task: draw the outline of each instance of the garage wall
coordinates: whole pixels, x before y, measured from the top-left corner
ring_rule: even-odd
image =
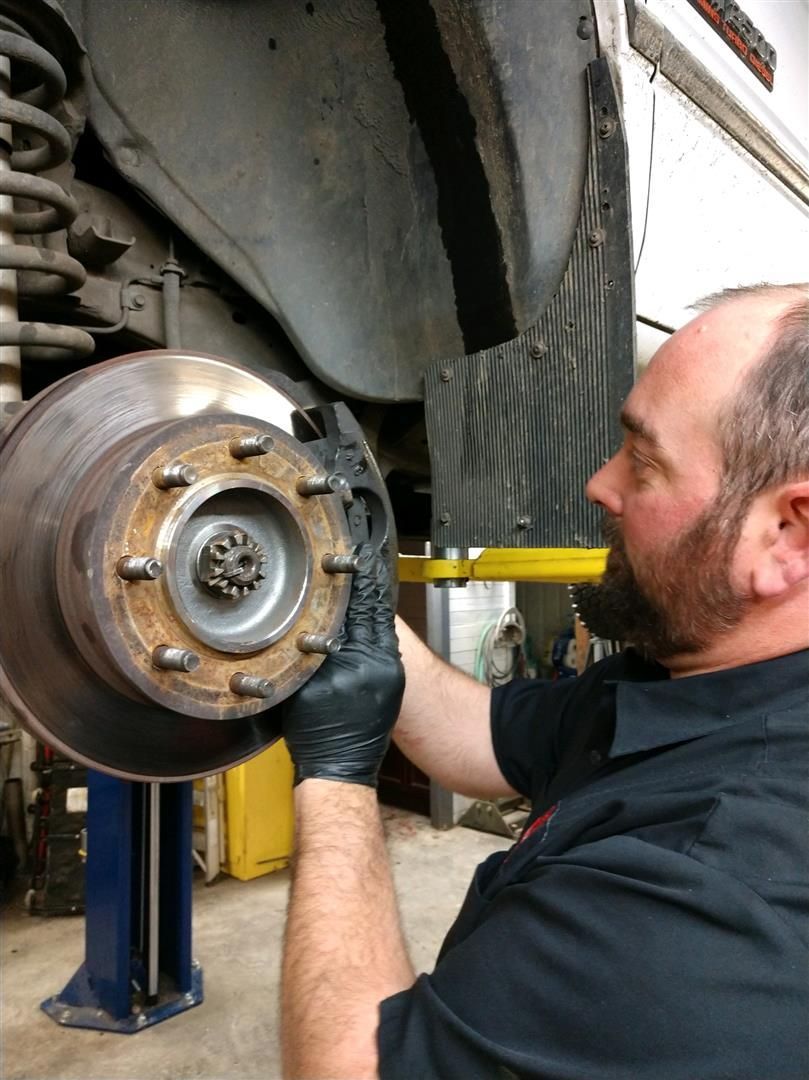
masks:
[[[475,659],[482,632],[506,610],[515,604],[515,587],[513,583],[501,582],[470,582],[465,589],[448,590],[449,618],[449,662],[468,673],[474,675]],[[501,665],[507,663],[506,650],[497,650],[503,654],[497,658]]]

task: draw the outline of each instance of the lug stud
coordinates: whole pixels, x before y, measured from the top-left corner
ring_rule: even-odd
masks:
[[[259,435],[235,437],[229,441],[229,452],[233,457],[241,460],[245,458],[264,455],[270,452],[274,446],[274,440],[268,435]]]
[[[359,564],[359,556],[352,554],[338,554],[328,553],[323,556],[321,562],[322,569],[329,574],[341,574],[343,573],[352,574],[356,572]]]
[[[350,486],[345,478],[336,474],[324,474],[310,477],[299,477],[296,483],[296,489],[299,494],[305,497],[320,495],[339,494],[344,495],[350,492]]]
[[[152,655],[152,662],[155,667],[165,670],[177,671],[186,673],[195,671],[200,666],[200,657],[191,650],[162,645],[154,649]]]
[[[269,679],[240,672],[236,672],[229,681],[230,690],[235,694],[242,696],[264,699],[271,697],[274,689],[272,683]]]
[[[196,468],[188,464],[175,464],[155,469],[152,474],[152,482],[158,489],[165,490],[192,485],[198,480],[198,473]]]
[[[341,643],[338,637],[324,634],[310,633],[300,633],[296,639],[297,648],[304,653],[315,653],[329,655],[338,652],[341,647]]]
[[[119,559],[116,565],[116,572],[118,576],[127,581],[146,580],[155,580],[163,573],[163,566],[160,560],[151,556],[126,556]]]

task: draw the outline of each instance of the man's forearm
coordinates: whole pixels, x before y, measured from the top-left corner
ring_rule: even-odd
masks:
[[[490,727],[491,690],[435,655],[401,619],[397,618],[396,627],[406,674],[405,690],[399,719],[393,732],[393,738],[404,754],[426,774],[450,790],[475,797],[495,797],[514,794],[502,775],[493,752]]]
[[[375,789],[361,785],[309,779],[295,788],[296,838],[292,885],[285,939],[282,984],[282,1033],[285,1076],[292,1078],[350,1078],[356,1080],[377,1075],[378,1058],[376,1043],[379,1001],[413,984],[415,978],[402,936]]]

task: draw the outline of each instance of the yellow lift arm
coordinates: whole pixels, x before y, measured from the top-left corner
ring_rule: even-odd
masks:
[[[398,563],[400,581],[429,584],[437,580],[464,579],[479,581],[512,581],[568,584],[599,580],[605,568],[607,549],[587,549],[545,548],[533,549],[487,548],[475,559],[435,559],[425,556],[400,555]]]

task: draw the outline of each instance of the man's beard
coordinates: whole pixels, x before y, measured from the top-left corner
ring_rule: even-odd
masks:
[[[605,516],[604,535],[610,547],[606,571],[600,583],[574,586],[572,593],[577,612],[591,633],[599,637],[631,644],[647,657],[660,660],[680,654],[692,654],[704,650],[717,636],[739,624],[752,599],[738,592],[731,583],[729,569],[745,515],[738,506],[731,514],[717,503],[709,507],[685,533],[658,549],[629,559],[618,520]]]

